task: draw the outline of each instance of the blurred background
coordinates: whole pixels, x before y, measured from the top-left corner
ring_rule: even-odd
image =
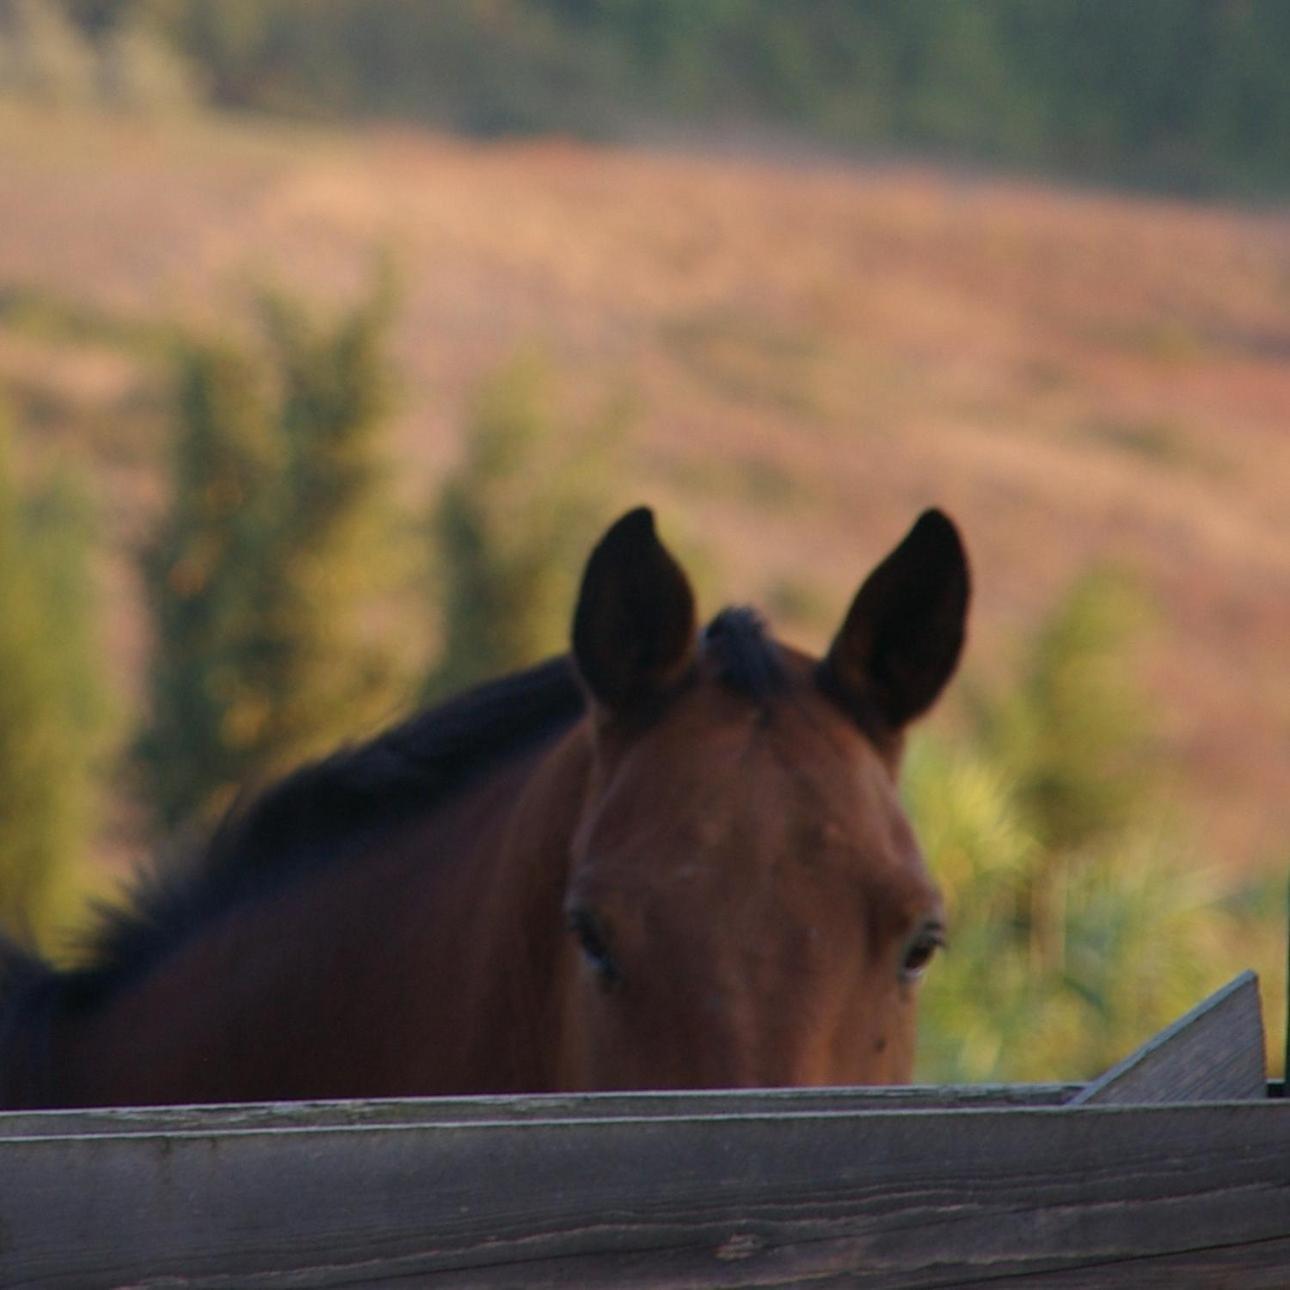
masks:
[[[698,580],[705,610],[752,601],[796,644],[825,646],[860,578],[928,504],[945,506],[965,531],[977,578],[972,640],[962,677],[911,748],[906,795],[952,908],[953,942],[925,985],[922,1080],[1079,1079],[1096,1073],[1246,966],[1261,972],[1273,1069],[1283,1053],[1290,767],[1290,7],[1273,0],[802,0],[0,0],[0,927],[66,962],[94,901],[121,899],[125,874],[189,845],[240,790],[468,683],[560,650],[586,549],[616,512],[646,501]]]

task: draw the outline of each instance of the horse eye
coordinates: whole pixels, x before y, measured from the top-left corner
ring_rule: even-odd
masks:
[[[610,947],[610,937],[600,918],[590,909],[579,907],[569,912],[568,927],[577,939],[583,954],[606,986],[617,985],[621,980],[621,974]]]
[[[943,926],[938,923],[929,923],[921,927],[905,948],[901,966],[901,978],[908,982],[915,982],[923,975],[937,949],[945,945],[945,934]]]

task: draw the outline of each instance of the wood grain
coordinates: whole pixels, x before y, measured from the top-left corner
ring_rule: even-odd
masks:
[[[1067,1284],[1142,1284],[1146,1272],[1190,1284],[1270,1285],[1290,1230],[1290,1102],[1269,1100],[1244,1104],[1140,1107],[1028,1107],[938,1110],[823,1111],[537,1120],[467,1120],[409,1125],[19,1136],[0,1141],[0,1284],[50,1287],[176,1283],[204,1287],[452,1285],[510,1287],[573,1286],[950,1286],[1063,1273]]]
[[[1252,972],[1243,973],[1075,1095],[1071,1104],[1119,1104],[1167,1103],[1262,1099],[1267,1096],[1266,1048],[1257,978]]]
[[[194,1132],[205,1133],[247,1129],[354,1127],[395,1127],[480,1121],[516,1122],[623,1118],[689,1118],[709,1115],[772,1114],[781,1112],[940,1109],[1062,1105],[1084,1086],[1076,1084],[965,1085],[662,1091],[392,1099],[84,1109],[0,1113],[0,1137]]]

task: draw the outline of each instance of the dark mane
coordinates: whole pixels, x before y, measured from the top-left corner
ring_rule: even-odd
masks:
[[[759,702],[764,702],[785,690],[788,679],[777,644],[768,636],[764,621],[756,611],[747,607],[735,607],[722,610],[709,624],[702,635],[704,654],[714,663],[718,680],[736,691]]]
[[[269,886],[353,853],[378,829],[394,828],[460,792],[490,768],[566,728],[583,712],[583,695],[568,657],[561,657],[479,687],[388,730],[369,743],[342,750],[298,770],[227,815],[193,865],[149,875],[137,883],[129,910],[109,913],[89,948],[91,966],[76,973],[73,988],[77,998],[95,998],[151,963],[199,924]]]
[[[39,1079],[50,1070],[49,1037],[50,1002],[60,988],[60,978],[53,968],[0,933],[0,1106],[18,1105],[26,1082]]]
[[[88,966],[70,975],[66,985],[78,1000],[95,1000],[146,968],[201,924],[265,889],[358,851],[377,829],[389,830],[446,801],[491,768],[571,724],[583,711],[585,701],[570,660],[564,656],[484,685],[394,727],[368,743],[340,751],[300,769],[228,813],[204,848],[188,864],[161,868],[137,880],[128,909],[106,913],[88,948]],[[722,683],[762,703],[784,689],[786,676],[777,648],[755,610],[731,607],[718,614],[703,632],[703,649]]]

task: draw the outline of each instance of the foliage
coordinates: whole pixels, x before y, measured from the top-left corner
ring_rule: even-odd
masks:
[[[80,103],[93,99],[95,60],[92,46],[56,3],[50,4],[40,0],[10,0],[0,10],[0,93],[48,104]]]
[[[1286,189],[1290,163],[1281,142],[1290,128],[1290,84],[1281,72],[1290,54],[1290,10],[1276,0],[1221,4],[1211,0],[972,0],[815,0],[789,7],[775,0],[446,0],[423,5],[387,0],[0,0],[0,92],[44,101],[170,111],[210,96],[221,106],[303,114],[403,116],[475,133],[562,131],[596,137],[678,125],[792,132],[836,146],[922,151],[1178,187]]]
[[[612,410],[574,434],[562,433],[550,412],[549,372],[535,355],[521,355],[497,373],[478,390],[468,429],[465,460],[443,486],[432,522],[442,594],[443,651],[427,687],[430,697],[440,697],[473,682],[530,664],[566,647],[569,613],[585,554],[603,518],[608,459],[618,420]]]
[[[203,95],[204,87],[196,70],[171,44],[160,37],[141,12],[132,12],[127,8],[106,33],[99,45],[97,87],[99,100],[104,106],[119,110],[172,113],[193,107]]]
[[[57,0],[0,0],[0,95],[54,105],[75,105],[132,110],[173,111],[191,106],[201,95],[200,78],[172,41],[157,28],[157,14],[142,5],[120,5],[108,21],[98,25],[86,22],[85,5],[64,6]]]
[[[321,324],[282,296],[265,299],[260,314],[267,359],[259,362],[228,342],[189,344],[181,354],[171,505],[144,558],[145,584],[158,638],[151,678],[152,722],[139,741],[140,758],[158,815],[169,828],[213,813],[240,787],[328,748],[386,716],[399,685],[390,653],[369,635],[367,618],[389,560],[379,441],[390,392],[384,354],[389,296],[379,288],[367,303],[330,324]]]
[[[59,475],[26,496],[18,487],[8,430],[0,426],[0,675],[5,678],[0,690],[0,924],[7,935],[48,952],[58,948],[57,936],[74,901],[99,810],[98,787],[111,731],[111,710],[97,665],[99,656],[89,564],[91,523],[84,497],[71,476]]]
[[[908,800],[925,846],[951,903],[951,947],[929,975],[923,1003],[922,1076],[931,1080],[1076,1079],[1102,1071],[1250,962],[1251,938],[1264,935],[1267,902],[1191,854],[1139,766],[1151,729],[1130,678],[1135,613],[1126,585],[1102,572],[1080,581],[1029,642],[1019,689],[1004,696],[978,696],[972,737],[953,742],[925,737],[913,748],[906,778]]]
[[[780,0],[441,0],[421,6],[397,0],[139,0],[117,9],[137,16],[204,70],[221,105],[266,110],[411,116],[471,132],[558,131],[633,134],[662,122],[794,131],[835,145],[919,150],[1179,186],[1268,186],[1284,189],[1290,180],[1290,160],[1281,142],[1290,130],[1290,10],[1278,0],[1135,0],[972,0],[818,0],[787,6]],[[76,0],[74,11],[91,32],[110,22],[110,0]]]
[[[1036,630],[1029,644],[1017,683],[1007,696],[976,703],[977,728],[985,749],[1006,772],[1040,846],[1069,854],[1120,833],[1134,821],[1152,787],[1145,767],[1152,738],[1144,702],[1132,670],[1135,640],[1146,615],[1131,583],[1112,570],[1097,569],[1079,578]]]

